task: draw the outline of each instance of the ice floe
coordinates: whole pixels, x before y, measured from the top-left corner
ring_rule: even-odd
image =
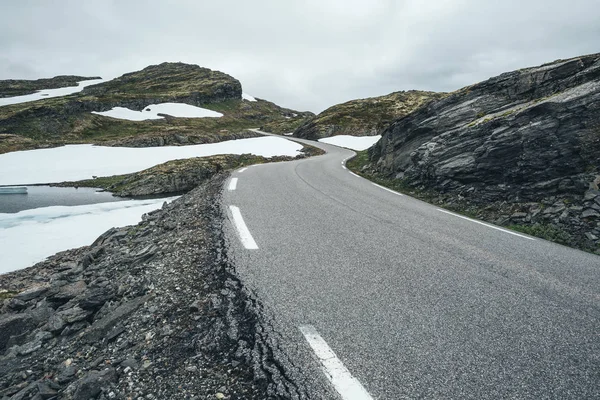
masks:
[[[359,136],[341,135],[324,138],[318,140],[321,142],[334,145],[341,147],[347,148],[358,151],[366,150],[375,144],[381,137],[381,135],[371,136]]]
[[[137,111],[122,107],[115,107],[109,111],[99,112],[92,112],[92,113],[113,118],[122,119],[133,121],[138,121],[154,119],[160,119],[165,118],[158,114],[165,114],[173,117],[188,118],[222,117],[223,114],[215,111],[182,103],[163,103],[159,104],[152,104],[146,107],[141,111]]]
[[[298,156],[302,148],[300,144],[282,138],[268,137],[232,140],[217,143],[183,146],[173,146],[140,148],[110,147],[87,145],[70,145],[55,148],[13,152],[0,155],[0,185],[17,185],[61,182],[89,179],[93,176],[108,176],[136,172],[170,160],[209,156],[220,154],[238,154],[249,153],[265,157],[280,156]]]

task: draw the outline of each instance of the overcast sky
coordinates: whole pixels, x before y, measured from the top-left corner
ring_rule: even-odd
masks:
[[[600,51],[600,2],[596,0],[324,0],[289,1],[285,0],[161,0],[72,0],[3,0],[0,5],[0,79],[31,79],[62,74],[116,76],[164,61],[181,61],[223,71],[239,79],[245,92],[291,108],[318,112],[331,105],[352,99],[386,94],[393,91],[413,89],[451,91],[504,72],[551,61]]]

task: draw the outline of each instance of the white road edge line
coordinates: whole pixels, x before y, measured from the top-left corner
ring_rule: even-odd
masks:
[[[247,167],[243,167],[245,168],[242,168],[237,172],[241,173],[248,169]]]
[[[360,176],[351,171],[349,171],[349,173],[355,176],[360,178]]]
[[[229,191],[233,191],[236,190],[238,179],[238,178],[233,177],[235,178],[231,178],[230,183],[229,181],[228,189]]]
[[[344,400],[374,400],[371,396],[357,379],[352,376],[352,375],[339,359],[313,326],[311,324],[298,327],[317,356],[322,365],[323,370],[327,377]]]
[[[344,165],[342,165],[343,169],[347,170],[347,167]]]
[[[437,209],[438,211],[458,217],[478,224],[486,226],[490,228],[498,230],[506,233],[526,239],[530,240],[534,240],[536,239],[530,237],[519,234],[509,230],[505,229],[479,221],[460,215],[454,213],[446,210],[441,209]]]
[[[385,187],[380,185],[373,182],[371,182],[373,185],[387,191],[400,196],[404,196],[404,194],[400,193]]]
[[[233,222],[242,243],[246,249],[258,249],[258,247],[246,225],[242,217],[240,209],[238,207],[230,205],[229,207],[233,218]]]

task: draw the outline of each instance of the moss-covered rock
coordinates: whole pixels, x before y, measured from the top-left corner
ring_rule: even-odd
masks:
[[[294,132],[293,136],[312,140],[338,135],[349,135],[358,136],[375,135],[380,130],[396,119],[407,115],[428,102],[445,97],[444,93],[417,91],[400,91],[383,96],[354,100],[330,107],[313,118],[308,120],[297,128]]]

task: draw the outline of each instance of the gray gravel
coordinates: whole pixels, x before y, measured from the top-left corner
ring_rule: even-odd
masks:
[[[231,224],[225,224],[228,253],[245,285],[256,293],[272,323],[277,349],[292,373],[313,377],[315,382],[304,382],[306,392],[313,398],[336,398],[323,383],[322,374],[310,350],[298,330],[298,325],[313,324],[347,367],[376,399],[424,398],[429,399],[585,399],[600,398],[600,257],[538,239],[528,240],[440,212],[434,207],[407,196],[399,197],[343,170],[340,162],[353,152],[319,143],[330,154],[299,161],[255,166],[232,175],[239,178],[236,191],[224,193],[223,206],[238,205],[259,250],[243,249]]]

